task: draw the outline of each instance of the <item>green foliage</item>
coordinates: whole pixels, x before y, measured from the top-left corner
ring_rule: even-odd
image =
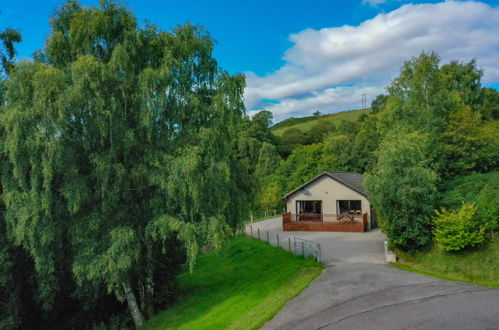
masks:
[[[377,128],[378,119],[376,115],[370,115],[360,124],[359,131],[356,135],[354,140],[351,144],[350,161],[349,165],[351,170],[359,173],[363,173],[372,171],[376,162],[376,150],[378,149],[380,141],[380,134]]]
[[[256,329],[260,327],[276,313],[290,299],[298,294],[316,277],[320,274],[322,266],[314,261],[298,257],[254,239],[243,237],[236,237],[219,253],[212,251],[200,256],[193,273],[186,270],[179,277],[181,287],[185,295],[178,300],[174,306],[160,313],[145,325],[145,329],[190,329],[205,328],[222,329],[226,328],[243,329]]]
[[[445,190],[442,195],[441,203],[443,206],[452,210],[457,210],[464,202],[476,204],[477,208],[475,216],[477,222],[488,231],[492,231],[499,228],[499,172],[496,171],[485,174],[476,173],[466,176],[458,177],[446,183],[443,188]]]
[[[473,247],[481,245],[485,242],[485,227],[480,224],[477,220],[476,213],[477,208],[475,204],[468,203],[464,203],[458,211],[448,212],[445,208],[440,211],[436,211],[437,215],[434,222],[435,227],[433,231],[436,243],[446,251],[458,251],[469,247]]]
[[[334,132],[336,128],[334,124],[328,121],[319,121],[313,125],[307,133],[307,142],[310,143],[318,143],[322,141],[327,134]],[[284,133],[283,136],[284,138]]]
[[[284,157],[289,156],[293,151],[293,150],[299,146],[306,144],[307,140],[307,136],[303,131],[298,128],[293,127],[285,130],[280,138],[280,142],[278,146],[279,148],[279,154]]]
[[[468,249],[456,252],[448,252],[435,245],[429,250],[420,252],[414,255],[400,254],[401,258],[404,262],[410,265],[400,264],[391,264],[406,270],[415,271],[427,275],[440,277],[449,280],[462,281],[484,286],[495,287],[499,287],[499,264],[497,261],[499,258],[499,234],[495,233],[492,237],[489,244],[481,248]]]
[[[179,260],[186,259],[192,268],[200,247],[209,244],[216,246],[241,227],[253,196],[247,157],[240,144],[246,127],[243,101],[244,77],[230,75],[220,69],[212,55],[214,42],[202,28],[186,24],[166,33],[153,26],[140,27],[131,11],[111,1],[102,1],[99,7],[83,7],[71,1],[60,7],[51,21],[51,31],[44,57],[46,61],[24,62],[16,65],[7,84],[6,102],[2,110],[2,127],[5,133],[4,150],[7,160],[2,182],[6,207],[6,222],[15,244],[28,252],[34,263],[39,300],[47,311],[53,310],[59,297],[75,296],[82,300],[105,296],[105,288],[120,300],[125,298],[124,287],[131,287],[134,300],[142,288],[150,285],[160,287],[169,279],[161,273],[177,271]],[[154,310],[153,289],[140,302]],[[262,129],[257,119],[252,126]]]
[[[387,234],[390,241],[393,245],[401,249],[415,251],[429,244],[431,240],[431,218],[436,197],[436,184],[437,174],[428,168],[428,138],[425,134],[418,132],[409,133],[402,130],[388,136],[382,141],[378,154],[378,161],[372,174],[366,178],[366,185],[370,200],[374,206],[383,228]]]
[[[0,32],[0,78],[4,78],[9,74],[12,69],[13,65],[13,60],[16,54],[15,44],[21,42],[22,40],[21,34],[15,29],[8,28]]]
[[[275,138],[269,129],[272,123],[273,114],[269,111],[260,111],[252,117],[251,121],[250,130],[250,136],[259,140],[260,141],[270,143],[275,143]]]
[[[467,63],[463,63],[456,61],[452,61],[449,63],[441,66],[440,70],[443,81],[444,88],[449,91],[458,95],[463,104],[470,107],[476,111],[478,104],[481,100],[482,95],[481,78],[483,74],[482,70],[478,69],[476,65],[476,61],[474,59]]]
[[[338,127],[338,133],[349,137],[353,137],[357,134],[358,130],[358,124],[354,122],[350,121],[342,120],[344,121],[341,121]]]
[[[492,88],[482,88],[482,96],[481,101],[476,107],[481,114],[482,114],[484,118],[499,120],[499,92]]]
[[[443,191],[440,203],[443,207],[450,209],[456,209],[460,207],[463,202],[475,203],[477,204],[484,194],[488,194],[488,192],[499,192],[499,170],[485,174],[479,173],[475,173],[465,176],[458,176],[451,180],[446,181],[441,189]],[[493,195],[497,203],[491,203],[488,208],[492,208],[495,204],[499,204],[499,193],[494,193]]]
[[[383,110],[386,106],[388,100],[388,96],[383,94],[379,94],[381,95],[376,96],[376,98],[372,101],[371,106],[372,113],[376,114]]]
[[[499,164],[499,121],[482,121],[480,114],[472,112],[469,107],[464,107],[454,112],[449,116],[449,120],[442,135],[438,148],[439,152],[437,161],[440,173],[445,178],[449,178],[454,176],[471,172],[486,172],[495,169]]]
[[[477,204],[478,209],[476,215],[478,219],[483,225],[486,230],[494,231],[499,228],[499,189],[486,186],[482,191],[478,199]]]
[[[292,190],[323,172],[330,169],[330,166],[324,161],[325,155],[324,144],[314,144],[312,145],[298,147],[285,161],[283,161],[276,171],[276,177],[277,183],[280,188],[280,197],[284,196],[284,194]]]

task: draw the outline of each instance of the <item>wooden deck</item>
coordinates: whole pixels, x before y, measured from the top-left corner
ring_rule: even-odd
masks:
[[[367,214],[361,215],[361,221],[320,221],[314,220],[310,221],[294,220],[298,217],[289,213],[284,213],[283,216],[283,231],[320,231],[343,232],[365,232],[367,228]]]

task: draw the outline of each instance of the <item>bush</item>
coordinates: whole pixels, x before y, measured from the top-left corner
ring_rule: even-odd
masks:
[[[485,242],[485,234],[486,228],[476,215],[477,208],[474,203],[463,203],[459,210],[450,212],[443,208],[440,212],[436,210],[437,216],[435,222],[434,234],[436,243],[446,251],[458,251],[468,247],[473,247],[481,245]]]
[[[486,186],[480,193],[477,199],[477,218],[487,231],[493,231],[499,228],[499,190],[490,186]]]

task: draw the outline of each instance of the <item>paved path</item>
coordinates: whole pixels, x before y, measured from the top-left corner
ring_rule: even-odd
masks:
[[[297,297],[291,300],[263,329],[447,329],[499,329],[499,289],[491,289],[459,282],[448,281],[400,270],[384,264],[383,235],[378,231],[362,233],[286,232],[282,232],[280,219],[272,219],[252,224],[253,234],[260,228],[261,237],[265,240],[267,230],[272,244],[276,245],[275,238],[278,234],[282,245],[287,242],[287,237],[298,237],[316,241],[322,245],[323,260],[327,267],[317,279]]]

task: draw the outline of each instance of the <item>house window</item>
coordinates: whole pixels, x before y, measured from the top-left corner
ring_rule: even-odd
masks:
[[[322,214],[322,201],[298,201],[296,202],[297,214]]]
[[[362,213],[361,202],[360,200],[337,200],[337,214],[360,214]]]

